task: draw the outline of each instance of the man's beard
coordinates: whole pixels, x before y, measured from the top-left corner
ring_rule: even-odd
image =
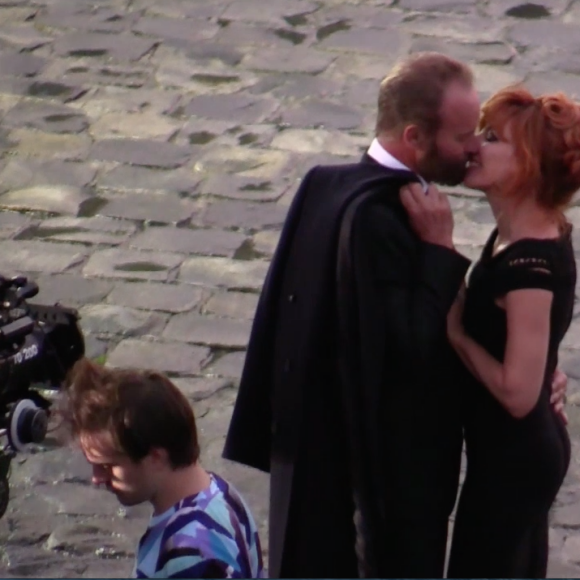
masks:
[[[434,140],[425,156],[418,165],[418,172],[427,182],[434,182],[443,185],[453,186],[458,185],[463,182],[467,171],[467,158],[460,160],[447,158],[441,154]]]

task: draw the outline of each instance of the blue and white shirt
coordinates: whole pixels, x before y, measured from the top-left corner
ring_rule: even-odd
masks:
[[[209,488],[182,500],[162,514],[152,517],[147,530],[139,542],[134,577],[139,578],[264,578],[261,548],[257,528],[252,516],[244,501],[236,490],[223,479],[214,474],[210,474],[211,482]]]

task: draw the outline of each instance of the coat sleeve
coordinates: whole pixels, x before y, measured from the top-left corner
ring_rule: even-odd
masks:
[[[458,293],[470,264],[469,260],[455,251],[441,246],[420,242],[404,222],[402,216],[393,209],[385,206],[371,205],[360,215],[355,239],[359,249],[358,255],[363,257],[370,267],[370,279],[378,296],[385,324],[384,332],[388,347],[411,372],[419,372],[432,368],[432,364],[441,351],[441,342],[446,340],[446,321],[448,312]]]

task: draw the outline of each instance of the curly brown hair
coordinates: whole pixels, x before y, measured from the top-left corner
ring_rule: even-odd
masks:
[[[163,374],[152,371],[110,369],[83,358],[74,365],[65,382],[59,408],[63,424],[74,437],[84,434],[93,434],[105,431],[111,435],[117,451],[127,455],[133,462],[139,462],[155,448],[165,449],[173,469],[193,465],[199,458],[200,451],[194,414],[190,403],[180,390]]]
[[[561,92],[534,97],[529,90],[520,85],[515,85],[501,90],[492,96],[482,107],[482,115],[480,121],[480,131],[489,126],[500,136],[504,137],[508,125],[512,134],[510,140],[514,147],[519,169],[513,181],[508,184],[509,193],[515,195],[524,195],[528,192],[533,192],[542,206],[551,210],[560,210],[564,209],[580,186],[580,106]]]

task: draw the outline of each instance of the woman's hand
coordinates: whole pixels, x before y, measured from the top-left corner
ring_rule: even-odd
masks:
[[[411,226],[419,238],[425,242],[454,249],[453,240],[453,231],[454,221],[449,201],[446,195],[438,190],[436,186],[430,185],[425,193],[421,184],[415,183],[409,183],[400,189],[400,199],[408,214]]]

